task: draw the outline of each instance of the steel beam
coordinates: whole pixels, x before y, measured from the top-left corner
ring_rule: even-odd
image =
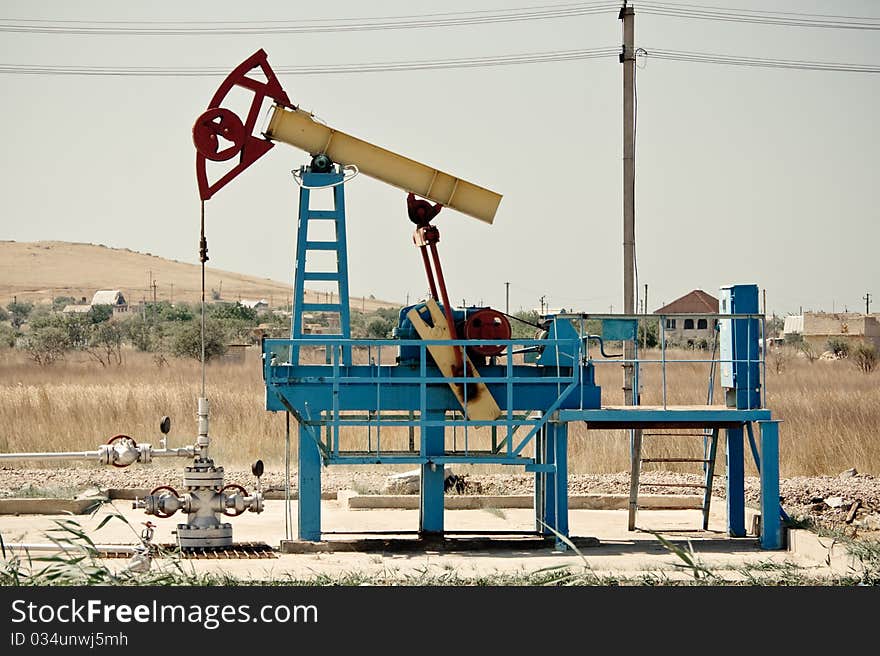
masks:
[[[760,542],[763,549],[776,550],[783,548],[783,539],[781,521],[779,489],[779,463],[778,420],[758,422],[760,433],[761,468],[760,466],[761,496],[760,502],[762,523]]]
[[[736,428],[726,428],[726,491],[728,531],[730,536],[737,537],[742,537],[746,536],[745,523],[744,465],[744,435],[742,425]]]
[[[443,463],[425,462],[420,466],[420,510],[419,531],[420,535],[438,535],[443,533],[444,525],[444,498],[445,468]],[[444,440],[445,430],[442,426],[422,427],[421,455],[426,457],[443,455],[445,448]],[[427,412],[426,419],[442,420],[446,413],[442,412]]]
[[[311,434],[309,427],[300,424],[299,428],[298,507],[298,536],[300,540],[313,541],[321,541],[321,455],[317,444]]]

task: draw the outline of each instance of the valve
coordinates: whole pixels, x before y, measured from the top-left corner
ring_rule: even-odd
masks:
[[[178,510],[188,511],[188,507],[191,505],[186,497],[181,497],[173,487],[164,485],[155,488],[145,497],[134,502],[132,508],[143,508],[147,514],[154,515],[161,518],[166,518],[170,517]]]
[[[105,445],[101,445],[98,450],[98,456],[101,463],[120,468],[125,468],[136,462],[146,463],[151,461],[151,448],[150,444],[138,445],[134,439],[127,435],[117,434],[109,439]]]

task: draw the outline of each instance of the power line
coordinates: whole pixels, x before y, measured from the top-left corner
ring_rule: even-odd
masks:
[[[348,64],[335,64],[308,66],[274,66],[277,73],[289,75],[322,75],[371,72],[393,72],[466,68],[481,68],[510,65],[572,61],[611,57],[619,55],[619,46],[583,50],[569,50],[475,57]],[[734,66],[876,74],[880,72],[880,65],[751,57],[675,50],[639,48],[639,54],[652,59]],[[0,74],[29,75],[129,76],[136,77],[194,77],[227,76],[228,69],[220,67],[158,67],[74,65],[36,65],[0,64]]]
[[[292,34],[412,29],[462,26],[565,18],[615,12],[619,9],[618,3],[607,2],[573,3],[548,6],[533,6],[499,10],[479,10],[370,18],[313,19],[287,21],[96,21],[33,19],[0,19],[0,32],[41,34],[94,35],[118,36],[147,35],[179,36],[214,35]]]
[[[648,58],[671,60],[695,63],[706,63],[735,66],[823,71],[869,73],[880,73],[880,66],[869,64],[857,64],[821,61],[791,60],[735,56],[719,54],[659,49],[647,49]]]
[[[798,27],[880,31],[880,17],[849,16],[799,13],[793,12],[776,12],[735,8],[655,2],[639,3],[639,13],[679,18]]]
[[[479,57],[329,65],[307,66],[274,66],[275,73],[293,75],[319,75],[372,72],[388,72],[461,68],[470,68],[580,60],[617,56],[618,47],[607,47],[594,49],[527,53]],[[23,75],[73,75],[96,76],[140,76],[163,77],[228,76],[228,69],[219,67],[116,67],[64,65],[0,65],[0,73]]]

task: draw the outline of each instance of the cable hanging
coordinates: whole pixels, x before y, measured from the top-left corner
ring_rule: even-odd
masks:
[[[292,21],[263,20],[253,21],[101,21],[30,19],[0,19],[0,32],[47,34],[123,36],[195,36],[328,33],[452,27],[566,18],[616,12],[619,7],[615,2],[573,3],[549,6],[532,6],[499,10],[481,10],[414,15],[391,16],[372,18],[312,19]]]
[[[737,8],[655,2],[639,3],[639,13],[677,18],[758,24],[795,27],[880,31],[880,17],[849,16],[756,10]]]
[[[556,51],[463,58],[311,66],[275,66],[275,71],[280,74],[295,75],[324,75],[333,74],[470,68],[589,59],[616,55],[619,50],[615,47],[579,50]],[[153,67],[119,66],[110,67],[98,66],[54,65],[0,65],[0,73],[42,75],[130,76],[175,77],[198,76],[213,76],[222,77],[228,75],[228,70],[220,67]]]

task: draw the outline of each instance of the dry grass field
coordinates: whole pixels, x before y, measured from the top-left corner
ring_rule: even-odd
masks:
[[[27,451],[88,450],[119,432],[155,444],[159,442],[158,419],[167,414],[173,418],[172,446],[191,442],[196,426],[195,410],[200,381],[199,363],[177,359],[159,368],[148,354],[127,352],[123,366],[105,368],[73,355],[50,367],[35,367],[20,351],[0,350],[0,452]],[[767,404],[783,423],[781,429],[782,476],[834,475],[853,466],[863,473],[880,475],[880,374],[863,374],[846,360],[808,362],[792,355],[783,356],[782,370],[767,366]],[[244,464],[259,457],[275,468],[283,459],[284,417],[263,410],[264,391],[256,352],[251,352],[244,363],[212,363],[207,367],[208,395],[211,405],[211,430],[217,458],[228,464]],[[623,431],[587,431],[582,424],[571,427],[570,466],[574,472],[595,473],[627,471],[629,467],[627,438]],[[668,404],[704,404],[706,400],[708,364],[685,361],[700,357],[690,352],[674,352],[670,356],[686,360],[667,370]],[[697,453],[702,441],[696,437],[647,439],[646,455]],[[619,364],[599,365],[597,375],[606,404],[621,403]],[[643,367],[643,403],[661,403],[659,365]],[[409,438],[405,429],[382,431],[383,448],[403,448]],[[361,430],[346,441],[366,445],[366,436]],[[447,437],[461,448],[463,437],[461,430]],[[471,432],[471,449],[486,440]]]
[[[35,303],[51,301],[55,297],[68,296],[90,300],[98,289],[121,289],[131,305],[136,304],[144,298],[151,298],[152,291],[148,289],[150,271],[157,285],[157,299],[194,302],[201,298],[200,268],[197,264],[170,260],[155,255],[101,245],[55,241],[24,242],[0,241],[0,304],[5,305],[15,297],[20,301]],[[221,290],[221,300],[230,301],[241,299],[266,299],[273,306],[284,306],[291,296],[291,284],[217,269],[208,266],[206,270],[206,288]],[[394,304],[375,299],[351,298],[352,307],[369,312]],[[316,301],[310,292],[307,300]]]
[[[158,444],[158,419],[167,414],[173,418],[171,446],[191,442],[196,426],[195,411],[200,379],[198,362],[171,359],[166,367],[157,367],[148,354],[126,352],[123,366],[106,368],[72,355],[50,367],[36,367],[20,351],[0,350],[0,452],[92,449],[111,436],[123,432],[138,440]],[[852,466],[862,472],[880,476],[880,373],[865,375],[847,361],[808,362],[790,355],[779,372],[768,364],[766,401],[776,417],[785,420],[781,427],[781,468],[783,476],[836,474]],[[210,363],[207,374],[214,453],[225,464],[245,464],[259,457],[276,469],[283,460],[284,416],[263,411],[264,390],[256,352],[251,352],[244,363]],[[596,473],[628,471],[628,442],[624,431],[585,431],[583,425],[572,426],[569,461],[573,472]],[[708,364],[685,362],[667,369],[668,404],[706,404]],[[696,453],[702,442],[699,438],[648,438],[645,455]],[[608,363],[597,368],[605,404],[621,403],[621,366]],[[643,403],[661,403],[659,366],[643,367]],[[382,431],[383,448],[402,448],[409,439],[405,429]],[[366,434],[349,435],[347,442],[366,444]],[[676,352],[670,356],[686,360],[701,357],[689,352]],[[471,449],[486,440],[471,430]],[[461,448],[464,435],[446,436]],[[719,474],[723,469],[723,441],[719,448]],[[683,466],[677,471],[694,471]]]

